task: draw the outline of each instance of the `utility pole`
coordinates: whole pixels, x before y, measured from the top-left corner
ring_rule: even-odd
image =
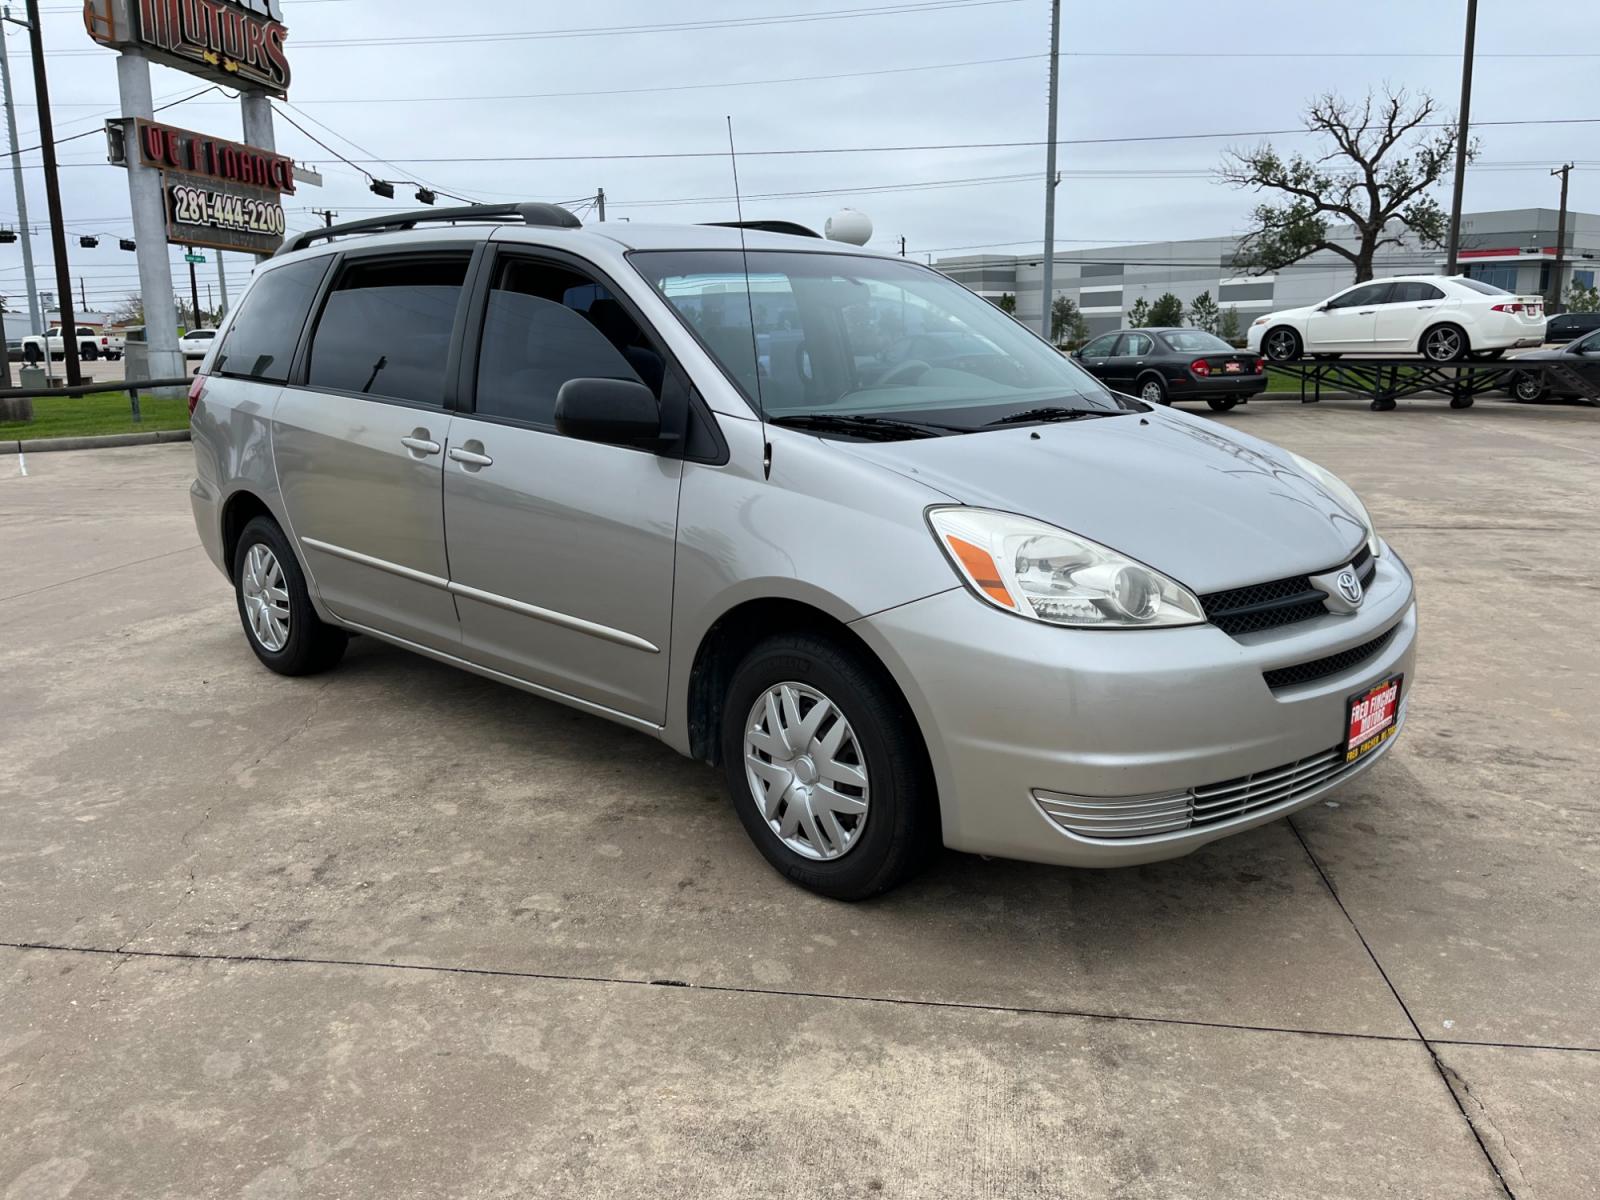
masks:
[[[597,191],[596,202],[597,220],[603,223],[606,219],[606,203],[604,189],[600,187]]]
[[[1053,269],[1055,229],[1055,215],[1057,120],[1060,56],[1060,30],[1061,0],[1051,0],[1051,36],[1049,70],[1044,229],[1044,252],[1042,282],[1042,310],[1040,326],[1041,336],[1052,341],[1051,314],[1053,298]]]
[[[80,275],[80,293],[82,308],[86,314],[89,309],[89,304],[87,296],[85,276]]]
[[[904,258],[907,254],[907,240],[905,236],[901,236],[899,240],[900,242],[900,257]]]
[[[334,218],[340,215],[336,212],[328,209],[312,209],[312,214],[324,218],[325,227],[331,227],[334,222]]]
[[[207,285],[208,303],[208,313],[215,311],[215,304],[212,284],[209,281]]]
[[[11,153],[11,163],[16,199],[21,247],[30,322],[28,333],[43,333],[44,329],[35,274],[25,188],[17,129],[8,51],[2,31],[0,31],[0,81],[3,81],[4,103]]]
[[[1459,269],[1460,228],[1470,124],[1469,118],[1477,15],[1477,0],[1467,0],[1467,18],[1463,56],[1461,93],[1458,122],[1455,170],[1448,247],[1447,275],[1456,275]]]
[[[1546,311],[1554,311],[1560,307],[1562,295],[1562,277],[1565,265],[1565,248],[1568,207],[1568,194],[1569,176],[1574,164],[1569,162],[1549,173],[1553,176],[1560,175],[1561,181],[1559,213],[1555,259],[1546,299]]]
[[[51,239],[58,287],[65,370],[68,386],[79,386],[83,381],[80,367],[70,284],[70,267],[68,261],[46,67],[41,32],[38,0],[26,0],[30,45],[32,53],[38,123],[51,231]]]
[[[198,292],[195,266],[191,253],[185,257],[188,258],[189,281],[191,286],[191,312],[192,324],[188,327],[192,330],[201,326],[200,313],[198,305]]]
[[[216,258],[218,277],[218,288],[221,299],[221,304],[217,312],[219,320],[227,314],[229,304],[228,288],[223,254],[219,249],[216,253]]]

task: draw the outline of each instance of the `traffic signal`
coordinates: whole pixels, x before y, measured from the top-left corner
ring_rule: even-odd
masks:
[[[80,246],[84,248],[96,248],[99,243],[98,237],[90,235],[84,235],[79,238]]]
[[[370,190],[375,194],[383,198],[392,199],[396,196],[393,184],[383,180],[373,179],[370,185]]]
[[[426,205],[434,205],[436,201],[437,197],[436,193],[430,189],[420,186],[415,195],[416,200]]]

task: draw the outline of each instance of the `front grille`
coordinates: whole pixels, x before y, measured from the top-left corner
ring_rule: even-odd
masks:
[[[1342,745],[1278,767],[1171,795],[1118,798],[1077,797],[1042,791],[1033,793],[1041,810],[1060,827],[1079,836],[1100,840],[1144,837],[1212,827],[1235,819],[1290,808],[1371,765],[1393,741],[1353,763],[1347,762]],[[1404,724],[1406,704],[1402,698],[1397,724]]]
[[[1263,676],[1269,688],[1277,689],[1318,680],[1352,669],[1383,649],[1393,637],[1399,625],[1390,628],[1371,641],[1332,655],[1287,667],[1266,671]]]
[[[1202,595],[1199,599],[1208,621],[1232,636],[1260,631],[1315,618],[1327,612],[1324,594],[1312,585],[1307,574]],[[1364,543],[1349,565],[1355,570],[1365,588],[1376,572],[1376,561]]]

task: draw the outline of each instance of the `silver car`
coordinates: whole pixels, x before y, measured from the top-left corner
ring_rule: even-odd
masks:
[[[768,228],[603,225],[587,228],[552,205],[517,205],[415,214],[301,234],[255,276],[192,388],[195,520],[209,555],[234,584],[246,638],[264,665],[289,676],[331,668],[357,631],[639,730],[724,771],[736,814],[763,855],[789,879],[833,898],[865,898],[904,880],[934,847],[1073,866],[1122,866],[1168,858],[1293,812],[1372,766],[1400,730],[1414,676],[1416,617],[1412,577],[1346,484],[1297,455],[1203,419],[1113,393],[993,306],[932,270],[901,259]]]

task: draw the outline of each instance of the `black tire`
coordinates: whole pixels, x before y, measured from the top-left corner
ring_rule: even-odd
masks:
[[[1208,397],[1207,402],[1210,408],[1215,411],[1222,412],[1230,411],[1240,403],[1239,397]]]
[[[1449,402],[1452,409],[1467,409],[1472,407],[1475,402],[1475,398],[1469,395],[1452,397]]]
[[[247,640],[259,660],[274,672],[288,676],[312,675],[329,669],[338,663],[348,643],[348,634],[343,630],[326,624],[319,619],[311,602],[303,573],[289,542],[276,522],[268,516],[258,516],[247,524],[235,549],[232,573],[235,585],[237,607]],[[261,543],[270,550],[282,571],[289,612],[288,636],[283,646],[275,652],[264,645],[252,625],[246,606],[244,568],[250,548]]]
[[[1396,400],[1389,398],[1379,398],[1371,401],[1370,406],[1371,411],[1382,412],[1393,411],[1397,406]]]
[[[938,841],[937,800],[926,752],[910,710],[882,666],[858,651],[816,632],[774,635],[751,650],[733,674],[726,697],[721,730],[723,764],[732,803],[750,838],[770,864],[788,879],[816,893],[839,900],[858,901],[886,892],[913,875]],[[747,718],[760,696],[786,681],[801,684],[828,698],[850,724],[868,782],[868,806],[858,840],[833,859],[814,859],[789,848],[763,816],[747,779],[744,755]]]
[[[99,356],[98,348],[92,343],[85,343],[80,348],[80,359],[84,361],[95,361]]]
[[[1135,386],[1135,391],[1139,398],[1148,404],[1171,405],[1165,381],[1157,374],[1148,374],[1139,378]]]
[[[23,357],[25,362],[30,365],[37,365],[42,361],[43,357],[38,347],[30,344],[23,348]]]
[[[1462,361],[1471,355],[1470,341],[1465,331],[1455,324],[1441,324],[1432,327],[1424,333],[1419,344],[1419,351],[1428,361],[1440,363]]]
[[[1512,397],[1520,402],[1529,403],[1539,402],[1547,393],[1547,388],[1541,376],[1522,372],[1516,372],[1507,390]]]
[[[1263,336],[1261,344],[1263,356],[1273,362],[1288,362],[1300,359],[1304,353],[1304,343],[1298,332],[1286,326],[1279,326],[1271,329]]]

